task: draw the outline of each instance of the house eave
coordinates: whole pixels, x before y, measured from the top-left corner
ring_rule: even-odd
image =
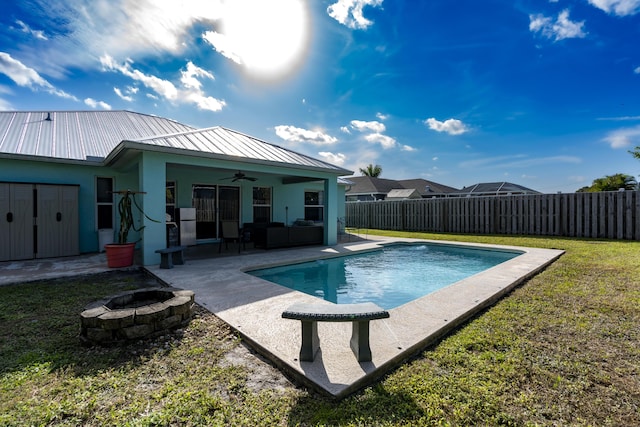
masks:
[[[124,140],[117,145],[109,154],[105,159],[103,163],[108,166],[116,166],[121,163],[123,159],[128,158],[128,153],[151,152],[185,156],[199,158],[211,159],[258,165],[282,167],[303,171],[327,173],[338,176],[350,175],[354,172],[339,167],[331,168],[326,168],[302,165],[289,163],[264,160],[221,154],[204,152],[180,148],[154,145],[147,144],[134,141]]]
[[[85,160],[79,159],[70,159],[54,157],[25,154],[20,154],[0,153],[0,159],[41,162],[48,163],[66,164],[88,166],[104,166],[104,159],[100,158],[90,159]]]

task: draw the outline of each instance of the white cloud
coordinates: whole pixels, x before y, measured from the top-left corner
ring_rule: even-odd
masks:
[[[386,129],[385,125],[377,121],[368,121],[352,120],[350,123],[351,127],[361,132],[371,131],[376,133],[380,133],[385,131]]]
[[[336,143],[338,139],[320,131],[304,129],[288,125],[280,125],[275,127],[276,134],[284,140],[291,142],[300,142],[309,143],[320,146],[325,145],[331,145]]]
[[[640,0],[589,0],[590,4],[606,12],[606,13],[613,14],[619,16],[623,16],[634,15],[640,11]]]
[[[110,71],[116,71],[132,79],[141,83],[161,96],[169,100],[174,101],[178,99],[178,89],[170,82],[152,75],[148,75],[131,67],[132,60],[129,60],[121,64],[116,62],[115,59],[108,55],[104,55],[99,59],[105,70]]]
[[[351,133],[348,127],[347,126],[343,126],[340,128],[341,132],[348,134],[352,134]]]
[[[433,156],[432,161],[438,161],[439,159],[437,156],[435,157],[434,158]]]
[[[345,165],[344,164],[346,160],[346,155],[342,153],[321,152],[317,153],[326,161],[330,163],[339,166]]]
[[[372,143],[377,143],[381,145],[385,149],[389,149],[394,147],[398,144],[394,138],[378,133],[374,133],[365,136],[365,140]]]
[[[137,59],[159,57],[167,53],[175,55],[192,45],[193,29],[195,25],[212,22],[219,17],[219,10],[217,6],[222,0],[194,1],[151,0],[78,0],[52,1],[48,0],[31,0],[30,5],[35,9],[45,10],[50,20],[55,20],[57,36],[48,39],[47,50],[42,50],[40,45],[26,45],[21,48],[22,59],[28,58],[32,64],[38,59],[39,69],[49,75],[58,78],[66,76],[68,67],[87,69],[97,67],[96,59],[106,52],[120,60],[132,57]]]
[[[275,73],[274,68],[285,66],[295,69],[308,49],[310,28],[308,0],[202,0],[186,1],[164,0],[68,0],[62,1],[30,0],[30,7],[47,11],[48,18],[55,21],[56,36],[50,38],[45,51],[38,45],[25,45],[20,47],[22,60],[39,64],[37,68],[47,75],[61,78],[68,75],[68,68],[90,69],[99,66],[95,60],[106,53],[120,61],[132,58],[141,61],[147,58],[164,58],[168,54],[175,57],[198,44],[193,38],[200,36],[219,52],[250,69]],[[40,38],[46,37],[44,33],[31,29],[25,22],[17,21],[18,29]]]
[[[382,134],[386,131],[386,127],[383,123],[376,121],[370,121],[352,120],[350,123],[351,128],[363,133],[367,133],[364,137],[365,140],[371,143],[376,143],[381,145],[385,149],[393,148],[398,146],[396,139],[392,137]],[[416,149],[407,145],[401,145],[400,149],[404,151],[413,151]],[[377,117],[381,119],[385,119],[389,117],[377,112]],[[344,132],[349,133],[347,128]]]
[[[112,107],[108,104],[102,101],[98,101],[91,98],[85,98],[84,103],[90,107],[95,109],[99,108],[105,110],[111,110]]]
[[[378,112],[377,114],[376,112],[376,117],[381,120],[384,121],[388,119],[389,117],[389,115],[386,115],[382,113]]]
[[[19,86],[26,87],[34,91],[42,90],[53,95],[63,98],[78,101],[76,97],[56,88],[46,80],[35,70],[26,66],[21,62],[15,59],[5,52],[0,52],[0,73],[5,74]]]
[[[187,69],[181,72],[181,82],[184,88],[180,90],[170,81],[159,78],[155,76],[146,74],[131,67],[131,59],[123,63],[117,63],[110,55],[104,55],[99,59],[105,70],[118,72],[142,84],[153,91],[159,96],[172,102],[189,103],[196,105],[200,110],[219,111],[226,105],[225,100],[221,100],[205,95],[202,91],[200,82],[196,77],[214,78],[212,74],[196,66],[190,62],[187,65]]]
[[[561,11],[555,21],[550,17],[546,17],[542,14],[530,15],[530,22],[529,29],[533,32],[541,32],[543,36],[557,41],[568,38],[585,38],[587,33],[583,29],[584,25],[584,21],[578,22],[574,22],[569,19],[569,10],[567,9]]]
[[[109,52],[117,57],[126,56],[151,50],[158,52],[167,52],[178,53],[185,47],[183,42],[194,23],[204,19],[215,19],[220,17],[216,8],[219,2],[212,1],[202,2],[177,2],[170,0],[144,0],[111,2],[101,1],[97,3],[93,0],[73,0],[66,2],[69,9],[60,11],[67,17],[73,36],[87,36],[86,41],[92,52]]]
[[[607,135],[604,139],[611,147],[615,149],[627,147],[633,145],[640,145],[640,126],[635,126],[635,127],[619,129],[611,132]]]
[[[468,127],[461,121],[457,119],[448,119],[444,121],[439,121],[434,118],[428,118],[424,123],[431,129],[438,132],[444,132],[450,135],[460,135],[465,133],[469,131]]]
[[[21,27],[21,31],[25,33],[33,35],[36,38],[42,40],[48,40],[43,31],[39,30],[34,30],[27,25],[27,24],[20,20],[16,20],[15,22]]]
[[[119,88],[115,87],[114,86],[114,91],[118,97],[119,97],[123,100],[128,102],[132,102],[133,101],[133,97],[123,94],[121,90]]]
[[[213,80],[214,78],[213,74],[195,65],[190,61],[187,64],[187,69],[181,72],[181,82],[186,88],[198,90],[198,92],[201,88],[201,83],[196,77],[203,77],[208,78]]]
[[[195,104],[199,109],[204,110],[215,112],[222,110],[226,105],[225,101],[217,99],[213,97],[205,95],[199,92],[194,92],[186,95],[185,99]]]
[[[365,6],[378,7],[382,6],[383,0],[339,0],[327,8],[327,13],[333,18],[341,24],[353,29],[367,29],[373,22],[363,16],[363,9]]]
[[[190,60],[187,64],[187,69],[181,72],[181,81],[185,89],[185,99],[189,100],[202,110],[217,111],[221,110],[225,106],[225,102],[210,96],[205,95],[201,88],[202,84],[198,78],[205,78],[213,80],[214,78],[213,74],[195,65]]]
[[[639,66],[635,68],[634,71],[635,74],[640,74],[640,66]]]

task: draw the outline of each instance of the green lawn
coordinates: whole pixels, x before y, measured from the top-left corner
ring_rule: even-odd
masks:
[[[140,277],[106,275],[0,287],[0,426],[55,425],[122,425],[139,426],[192,425],[375,425],[402,426],[425,425],[640,425],[640,242],[518,237],[443,235],[375,231],[379,234],[564,249],[564,256],[455,333],[383,378],[379,383],[337,403],[292,386],[276,370],[254,357],[244,364],[238,356],[244,350],[232,330],[202,308],[187,328],[165,337],[112,348],[83,347],[78,339],[79,325],[78,315],[87,302],[134,287]]]

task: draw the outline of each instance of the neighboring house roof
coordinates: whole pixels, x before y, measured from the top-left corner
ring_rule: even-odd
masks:
[[[534,190],[524,187],[520,185],[508,182],[493,182],[489,183],[480,183],[457,190],[450,195],[495,195],[518,194],[542,194]]]
[[[394,189],[415,189],[422,196],[429,196],[429,194],[436,194],[449,193],[457,189],[423,179],[399,180],[394,180],[370,177],[368,176],[356,176],[346,178],[353,182],[352,187],[345,193],[350,196],[379,194],[384,196]]]
[[[395,188],[401,187],[397,181],[379,178],[375,178],[367,176],[359,176],[355,177],[346,177],[353,183],[350,189],[347,190],[346,195],[353,195],[386,194],[390,191]]]
[[[199,129],[160,117],[127,111],[40,111],[36,112],[0,112],[0,156],[39,159],[47,161],[94,163],[109,164],[129,149],[174,152],[198,156],[267,164],[275,164],[298,168],[328,170],[344,176],[352,172],[322,161],[229,129],[218,127]]]
[[[396,200],[411,199],[422,198],[416,189],[392,189],[387,195],[386,200]]]
[[[423,179],[409,179],[407,180],[401,180],[397,181],[402,185],[402,188],[415,188],[422,197],[428,196],[431,194],[444,194],[453,192],[458,190],[452,187],[431,181]]]

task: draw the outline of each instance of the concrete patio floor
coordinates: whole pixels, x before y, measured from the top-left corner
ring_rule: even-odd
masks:
[[[320,302],[317,298],[268,282],[245,273],[250,269],[334,256],[378,248],[382,245],[397,242],[430,242],[416,239],[393,239],[371,236],[368,240],[348,242],[330,247],[319,246],[277,250],[249,250],[239,255],[230,249],[227,256],[217,256],[217,246],[187,251],[185,264],[169,269],[161,269],[157,266],[146,267],[149,272],[168,285],[194,291],[197,302],[227,323],[241,335],[243,339],[277,366],[307,386],[326,395],[341,398],[372,382],[399,364],[440,339],[474,315],[496,302],[499,298],[561,256],[563,251],[531,248],[499,247],[524,251],[523,255],[397,308],[389,310],[391,318],[371,321],[370,343],[373,357],[371,362],[358,362],[349,346],[351,323],[319,323],[320,350],[313,362],[300,362],[298,358],[301,340],[301,326],[299,321],[282,319],[282,312],[296,302]],[[14,282],[22,276],[37,279],[108,271],[103,253],[69,259],[27,261],[19,263],[0,263],[0,284]],[[497,247],[492,245],[473,244],[468,246]],[[461,242],[454,245],[467,246]]]

